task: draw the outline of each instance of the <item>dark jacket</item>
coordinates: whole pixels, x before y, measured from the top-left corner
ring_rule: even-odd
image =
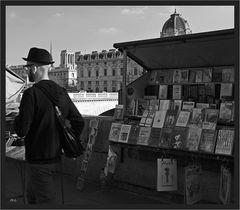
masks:
[[[63,137],[62,130],[56,118],[53,104],[48,97],[52,99],[56,105],[58,105],[64,117],[69,120],[72,128],[77,136],[79,138],[84,126],[84,121],[81,115],[71,100],[66,90],[51,80],[41,80],[25,91],[22,97],[19,110],[19,114],[16,118],[14,124],[15,131],[19,137],[25,137],[26,160],[31,163],[37,163],[41,164],[58,162],[61,158],[62,148],[60,145],[61,138]]]

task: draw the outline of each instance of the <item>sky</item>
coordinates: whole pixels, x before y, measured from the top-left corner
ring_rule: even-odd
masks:
[[[234,28],[234,6],[24,6],[6,6],[6,65],[21,65],[26,63],[21,57],[27,57],[28,52],[31,47],[35,47],[44,48],[50,51],[50,46],[52,41],[52,53],[55,66],[59,66],[61,51],[67,49],[73,52],[81,51],[82,54],[105,50],[114,49],[113,44],[115,43],[157,38],[159,38],[164,23],[169,19],[171,14],[173,14],[175,9],[188,23],[193,33],[197,33],[211,31]]]

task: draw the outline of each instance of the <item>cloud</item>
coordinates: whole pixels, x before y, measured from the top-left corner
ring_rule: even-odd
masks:
[[[59,18],[57,17],[63,17],[64,15],[64,13],[56,13],[52,16]]]
[[[148,9],[147,5],[146,7],[136,8],[126,8],[121,11],[121,14],[125,14],[123,15],[128,14],[136,14],[137,15],[144,14],[146,9]]]
[[[108,27],[110,28],[102,28],[98,29],[98,32],[101,33],[109,34],[112,33],[110,34],[115,33],[118,31],[117,29],[113,27]]]

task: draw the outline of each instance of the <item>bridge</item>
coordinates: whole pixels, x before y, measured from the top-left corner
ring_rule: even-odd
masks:
[[[104,112],[114,108],[118,103],[118,93],[114,92],[91,93],[85,92],[80,92],[78,93],[68,93],[70,98],[74,103],[77,108],[82,115],[88,115],[97,116]]]

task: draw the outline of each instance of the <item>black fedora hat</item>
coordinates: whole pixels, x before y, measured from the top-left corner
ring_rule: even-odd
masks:
[[[34,47],[29,50],[28,57],[26,58],[22,58],[26,61],[34,62],[47,65],[49,64],[53,64],[55,62],[52,60],[52,56],[47,50]]]

